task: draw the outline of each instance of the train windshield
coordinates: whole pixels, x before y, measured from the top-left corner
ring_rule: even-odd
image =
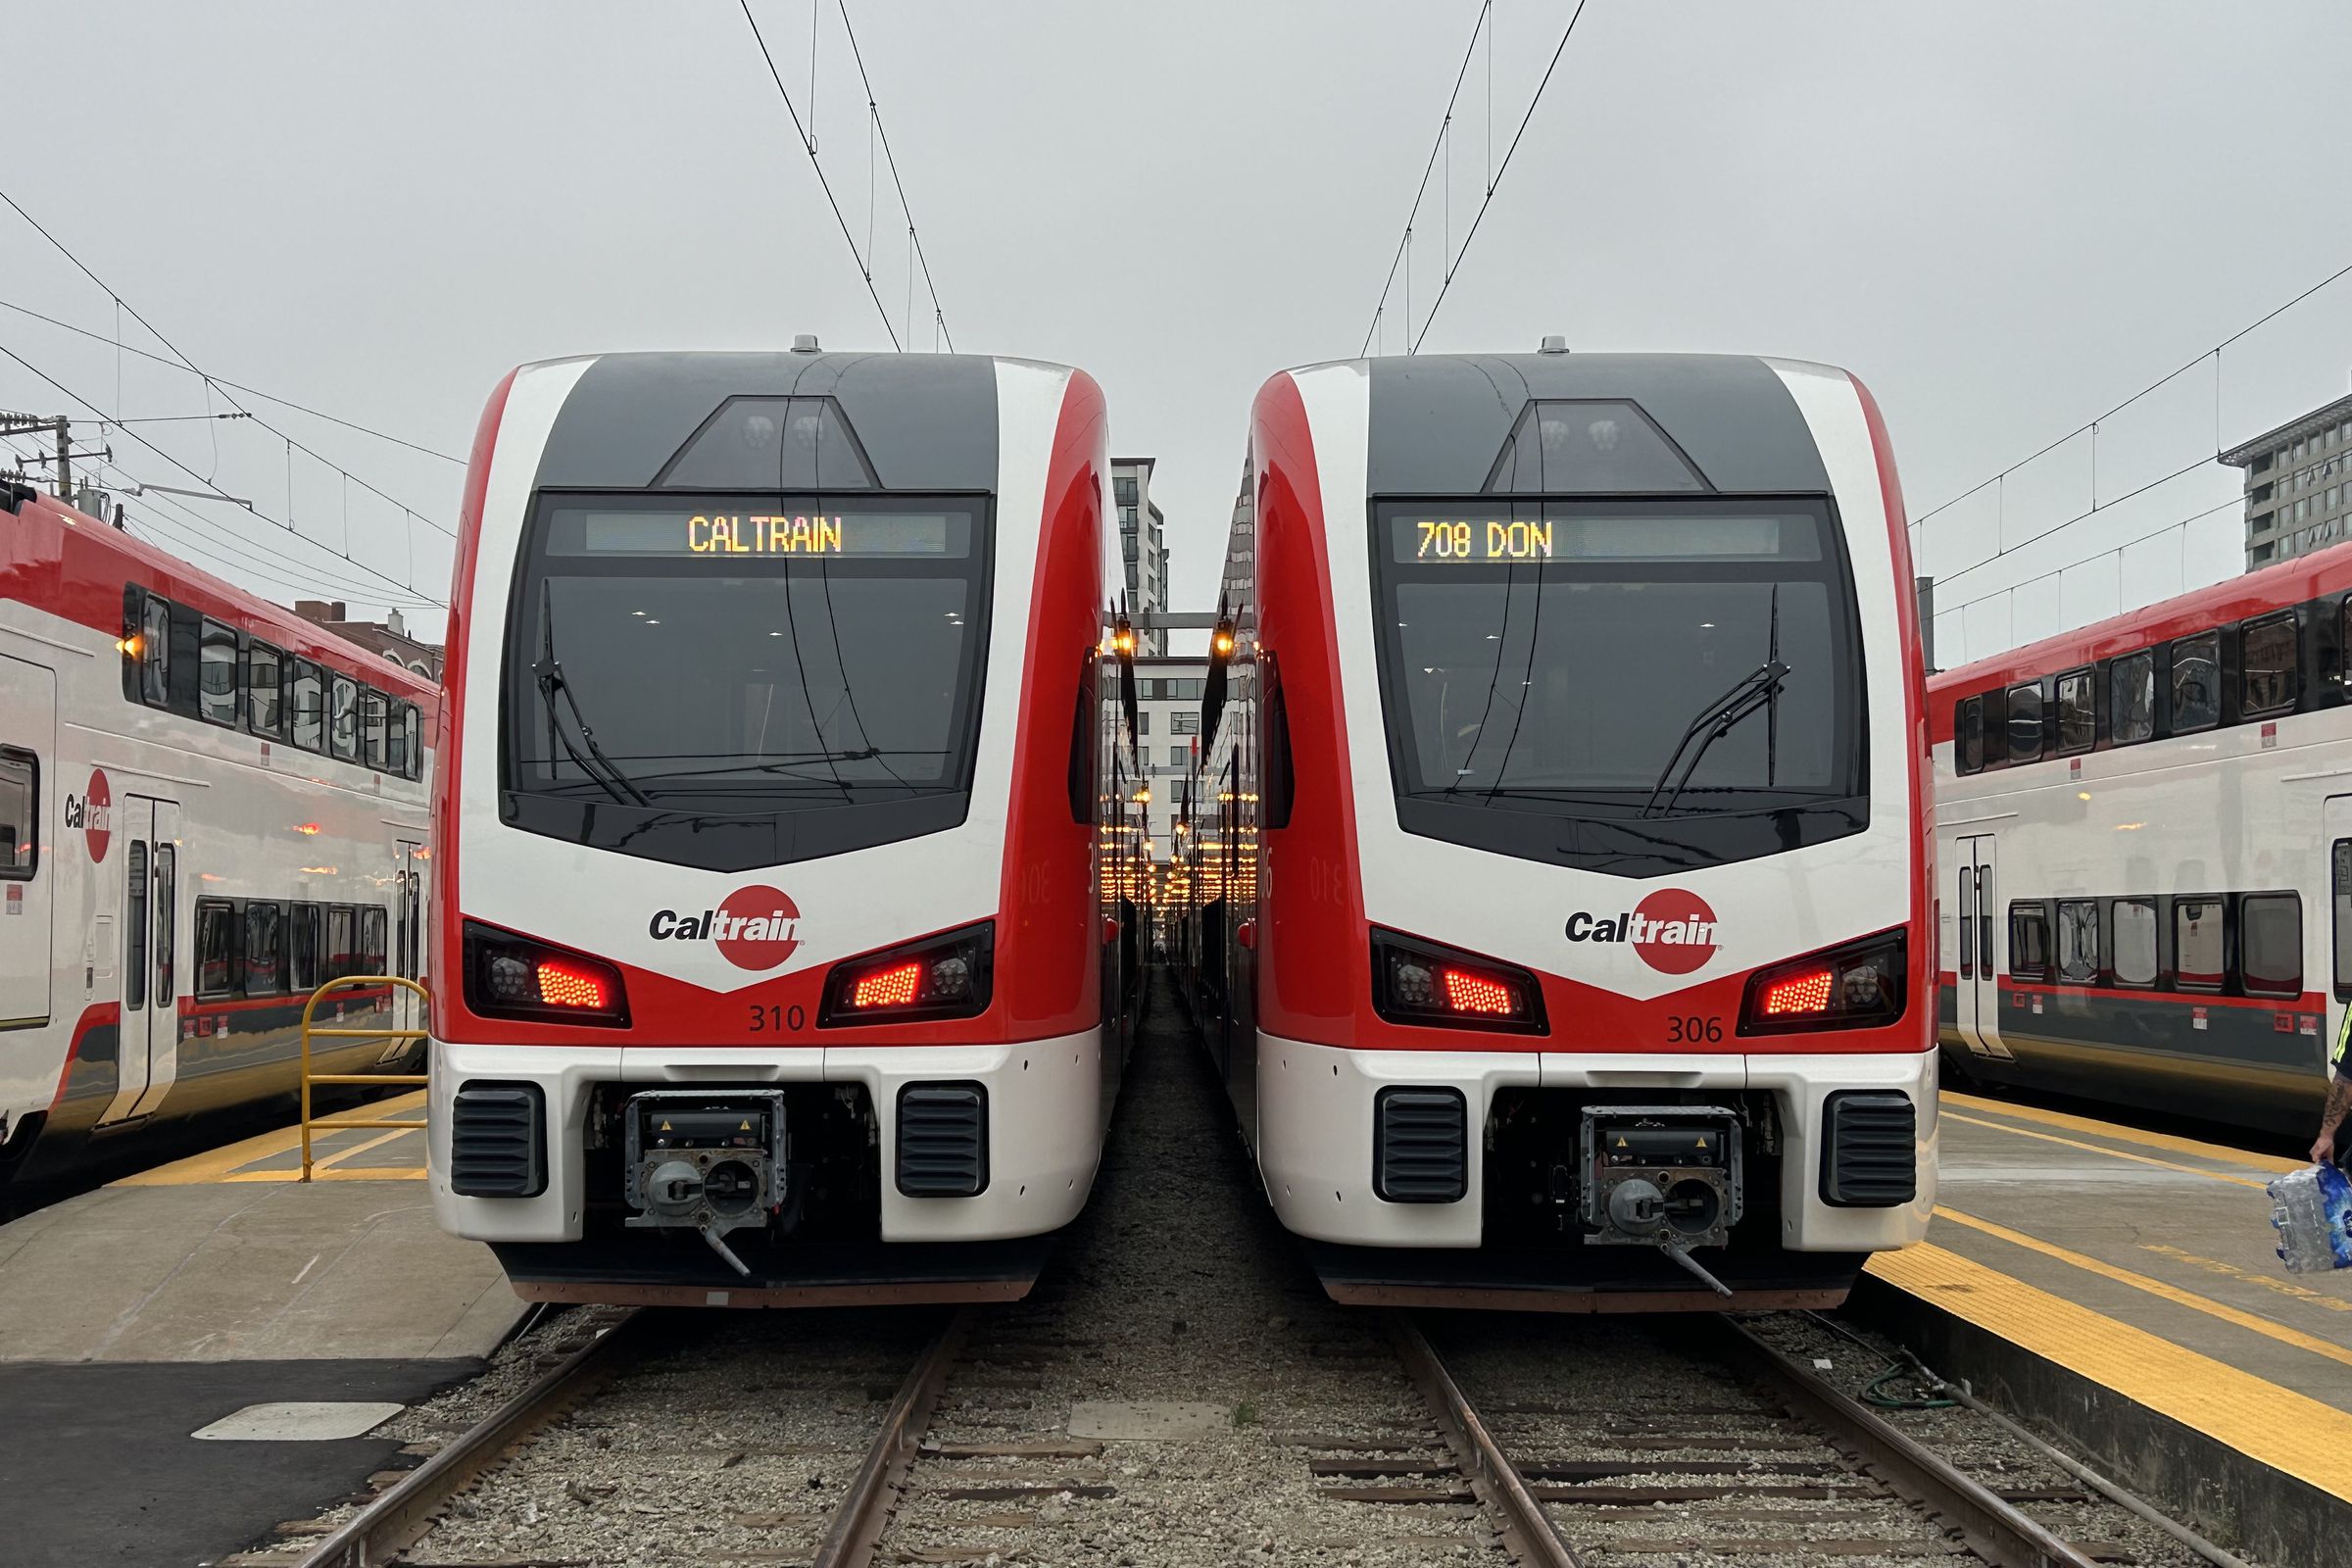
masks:
[[[1378,504],[1374,556],[1383,598],[1382,674],[1400,821],[1406,830],[1515,855],[1641,877],[1744,858],[1858,831],[1865,823],[1863,706],[1853,590],[1840,537],[1826,502],[1740,499],[1571,502],[1483,498]]]
[[[621,853],[722,871],[785,863],[954,827],[965,814],[985,646],[990,554],[986,506],[973,498],[722,496],[548,497],[527,537],[507,634],[503,803],[513,825]]]

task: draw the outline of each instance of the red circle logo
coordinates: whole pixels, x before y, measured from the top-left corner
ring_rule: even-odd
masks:
[[[1706,964],[1718,951],[1715,913],[1702,899],[1685,889],[1662,889],[1648,895],[1636,906],[1629,937],[1639,956],[1654,969],[1667,974],[1688,974]]]
[[[786,893],[771,886],[755,885],[733,891],[719,906],[711,937],[722,956],[740,968],[758,971],[773,969],[785,962],[800,945],[797,937],[798,907]]]
[[[110,847],[112,823],[110,785],[102,769],[94,769],[87,784],[83,808],[83,822],[89,854],[94,863],[103,862]]]

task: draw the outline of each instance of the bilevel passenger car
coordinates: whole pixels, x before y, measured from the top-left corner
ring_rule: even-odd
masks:
[[[89,1160],[136,1153],[167,1123],[289,1096],[297,1087],[301,1010],[318,983],[347,975],[419,975],[430,865],[425,794],[436,691],[407,670],[40,493],[0,486],[0,1177],[38,1179]],[[417,1007],[405,988],[341,990],[321,1007],[328,1025],[418,1028]],[[313,1068],[322,1072],[415,1071],[419,1045],[389,1039],[322,1042]]]
[[[1179,942],[1190,999],[1283,1224],[1305,1238],[1328,1290],[1343,1301],[1462,1301],[1579,1311],[1834,1303],[1869,1253],[1920,1240],[1935,1197],[1936,1051],[1929,1003],[1925,718],[1903,516],[1890,451],[1871,398],[1845,371],[1755,358],[1546,354],[1413,357],[1332,364],[1277,375],[1258,395],[1250,439],[1255,511],[1228,548],[1232,662],[1212,670],[1185,835],[1194,927]]]
[[[1106,419],[1097,384],[1071,368],[991,357],[829,355],[808,346],[788,353],[610,354],[522,367],[496,390],[480,424],[464,502],[447,677],[451,721],[434,806],[442,839],[429,1153],[433,1200],[447,1230],[491,1244],[518,1293],[538,1299],[756,1304],[1013,1298],[1028,1289],[1045,1241],[1084,1205],[1115,1090],[1125,1010],[1116,938],[1100,904],[1112,734],[1098,699],[1114,557],[1104,527]]]
[[[2346,650],[2352,646],[2352,546],[2337,546],[1942,674],[1930,683],[1938,812],[1941,1035],[1954,1075],[2305,1137],[2317,1126],[2328,1050],[2352,988],[2352,707],[2346,703]]]

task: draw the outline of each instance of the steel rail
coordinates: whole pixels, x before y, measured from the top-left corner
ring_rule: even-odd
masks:
[[[636,1309],[552,1368],[479,1423],[454,1439],[319,1542],[300,1560],[299,1568],[379,1568],[421,1537],[440,1510],[474,1481],[613,1376],[623,1358],[617,1348],[633,1340],[644,1313]]]
[[[1460,1472],[1479,1500],[1501,1521],[1504,1544],[1516,1561],[1542,1568],[1581,1568],[1580,1562],[1556,1531],[1527,1484],[1445,1366],[1419,1326],[1401,1311],[1386,1313],[1386,1329],[1407,1372],[1435,1413]]]
[[[1994,1568],[2096,1568],[2093,1560],[1875,1412],[1778,1351],[1744,1327],[1726,1317],[1718,1321],[1725,1359],[1775,1392],[1797,1417],[1848,1447],[1861,1468],[1958,1533],[1971,1551]]]
[[[972,1323],[973,1309],[967,1306],[956,1310],[903,1383],[837,1513],[810,1560],[810,1568],[865,1568],[871,1561],[951,1371],[960,1355]]]

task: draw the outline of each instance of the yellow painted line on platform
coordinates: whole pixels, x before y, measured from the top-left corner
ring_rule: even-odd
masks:
[[[1977,1111],[1997,1114],[2238,1165],[2281,1174],[2305,1167],[2303,1162],[2153,1131],[2105,1122],[2093,1118],[1943,1090],[1939,1098],[1944,1104],[1958,1104]]]
[[[1877,1253],[1867,1266],[1876,1277],[2005,1340],[2340,1498],[2352,1499],[2352,1415],[2053,1295],[1932,1244]]]
[[[1987,1128],[2018,1137],[2039,1140],[2111,1157],[2199,1176],[2262,1191],[2267,1189],[2262,1181],[2170,1161],[1986,1120],[1946,1110],[1940,1113],[1940,1118]]]
[[[119,1187],[194,1185],[260,1180],[299,1179],[300,1171],[247,1171],[242,1168],[300,1150],[299,1124],[257,1135],[222,1147],[121,1178],[109,1185]],[[367,1106],[372,1120],[423,1108],[424,1091],[413,1091]],[[333,1129],[332,1120],[313,1122],[314,1137]],[[330,1159],[359,1150],[340,1151]]]
[[[2352,1348],[2289,1328],[2253,1313],[1988,1221],[1938,1204],[1936,1215],[2076,1267],[2304,1350],[2352,1367]]]
[[[2139,1243],[2140,1250],[2271,1291],[2321,1309],[2338,1312],[2352,1312],[2352,1301],[2328,1296],[2288,1280],[2250,1271],[2230,1263],[2205,1257],[2166,1244]]]
[[[425,1180],[427,1173],[422,1167],[347,1167],[319,1168],[314,1167],[313,1182],[330,1181]],[[302,1183],[299,1167],[289,1170],[239,1171],[216,1179],[224,1184],[267,1183]]]
[[[338,1166],[358,1155],[370,1152],[394,1141],[423,1131],[423,1123],[418,1122],[413,1128],[385,1131],[372,1138],[314,1160],[314,1174],[319,1170]],[[390,1167],[396,1169],[405,1169],[409,1167]]]

